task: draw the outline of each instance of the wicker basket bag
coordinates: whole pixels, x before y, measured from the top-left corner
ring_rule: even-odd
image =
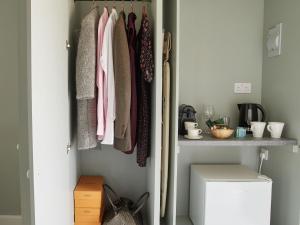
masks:
[[[142,215],[141,210],[143,208],[147,201],[149,197],[149,192],[144,193],[137,201],[135,204],[132,200],[123,197],[119,197],[113,189],[109,186],[105,184],[104,187],[107,198],[109,203],[109,207],[105,211],[104,217],[103,220],[103,225],[145,225]]]

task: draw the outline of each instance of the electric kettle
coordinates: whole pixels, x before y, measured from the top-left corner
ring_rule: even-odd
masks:
[[[239,126],[242,127],[248,128],[246,132],[251,133],[250,129],[251,125],[251,122],[256,121],[265,121],[265,111],[262,105],[253,103],[245,103],[241,104],[238,104],[239,112]],[[261,117],[259,120],[259,111],[261,111]]]

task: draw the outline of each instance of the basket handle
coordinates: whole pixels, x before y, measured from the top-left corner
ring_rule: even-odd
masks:
[[[133,208],[135,208],[135,212],[134,210],[133,215],[134,216],[143,208],[147,201],[150,195],[150,194],[151,193],[147,192],[143,194],[137,201],[134,205]]]
[[[115,213],[119,212],[118,211],[118,207],[115,205],[113,200],[111,199],[113,198],[117,200],[115,201],[120,201],[120,198],[116,193],[109,185],[105,184],[104,183],[103,187],[108,200],[109,200],[110,204],[112,207]]]

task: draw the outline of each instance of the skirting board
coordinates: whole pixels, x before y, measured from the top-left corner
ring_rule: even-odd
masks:
[[[0,215],[0,225],[22,225],[22,217],[19,215]]]

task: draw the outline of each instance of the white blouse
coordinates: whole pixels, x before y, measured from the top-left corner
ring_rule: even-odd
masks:
[[[105,86],[104,90],[106,90],[104,94],[104,114],[106,127],[105,132],[103,139],[102,144],[113,145],[114,139],[114,121],[116,117],[115,112],[115,83],[114,78],[113,55],[113,37],[114,27],[118,18],[118,12],[113,8],[105,27],[103,41],[102,54],[101,59],[101,63],[104,73],[104,86]]]

